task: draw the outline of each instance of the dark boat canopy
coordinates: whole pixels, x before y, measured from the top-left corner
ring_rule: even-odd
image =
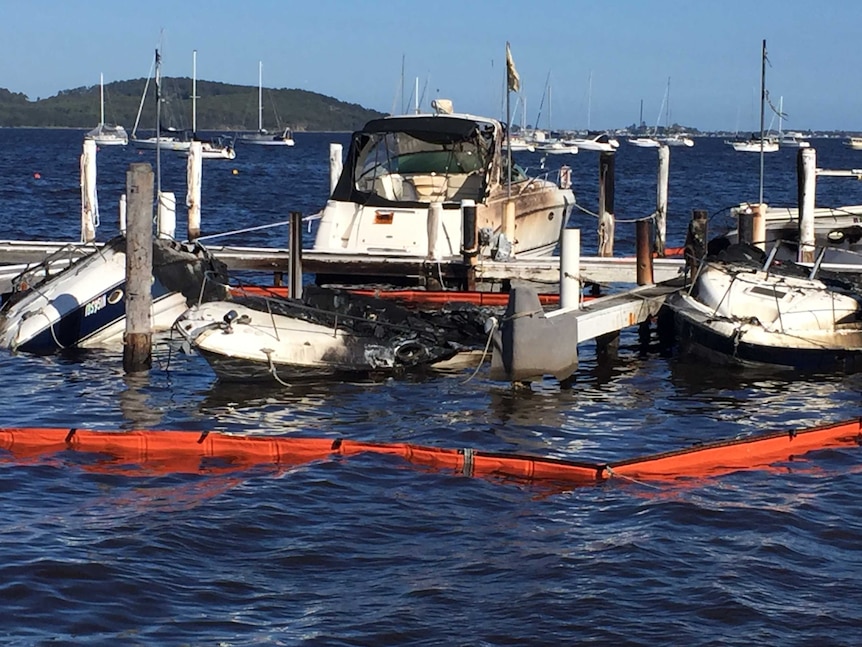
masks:
[[[441,116],[417,116],[415,117],[392,117],[377,119],[368,122],[359,133],[368,135],[401,132],[407,133],[421,140],[442,144],[453,141],[462,141],[470,138],[475,134],[480,133],[487,137],[495,129],[491,122],[474,121],[470,119]]]
[[[371,206],[391,206],[394,201],[357,184],[364,178],[365,183],[373,183],[376,176],[405,171],[410,159],[414,168],[419,168],[417,163],[421,160],[423,164],[434,163],[436,167],[414,172],[446,174],[458,166],[460,174],[468,170],[457,164],[460,153],[466,153],[465,160],[470,160],[473,165],[470,170],[479,171],[486,177],[493,160],[501,127],[499,122],[466,116],[418,115],[389,117],[371,120],[360,130],[353,133],[342,173],[332,193],[331,199]],[[414,200],[397,200],[417,206],[427,204]]]

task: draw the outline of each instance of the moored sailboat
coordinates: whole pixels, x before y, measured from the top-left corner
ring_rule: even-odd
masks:
[[[99,124],[85,135],[85,139],[94,140],[98,146],[105,146],[128,145],[128,135],[122,126],[115,124],[109,124],[105,122],[104,80],[103,79],[103,74],[100,74],[100,119]]]
[[[258,110],[258,128],[257,132],[249,133],[240,133],[237,137],[237,141],[246,144],[269,146],[284,146],[293,147],[295,143],[291,129],[287,126],[279,132],[273,133],[265,129],[263,125],[263,97],[262,74],[262,60],[259,65]]]

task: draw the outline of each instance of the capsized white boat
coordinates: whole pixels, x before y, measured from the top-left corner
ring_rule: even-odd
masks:
[[[487,238],[496,249],[511,249],[513,254],[522,257],[548,255],[555,248],[575,201],[573,191],[543,177],[531,177],[515,164],[509,174],[507,156],[503,151],[506,131],[500,122],[490,118],[451,113],[451,103],[436,100],[437,114],[400,115],[372,120],[352,136],[343,171],[322,213],[313,248],[315,252],[356,255],[370,254],[437,259],[460,257],[463,237],[462,202],[473,201],[476,207],[476,230]],[[500,244],[508,202],[514,209],[514,228],[506,233],[508,245]]]
[[[697,271],[690,289],[672,295],[666,303],[674,312],[679,340],[683,349],[723,364],[815,371],[853,371],[862,369],[862,305],[859,288],[850,278],[822,272],[814,278],[815,270],[786,262],[777,263],[758,249],[738,244],[724,251],[720,259],[707,261]]]
[[[341,290],[307,286],[301,300],[255,296],[241,296],[194,305],[178,318],[174,327],[190,346],[206,359],[221,381],[273,380],[282,383],[309,379],[397,374],[447,360],[464,348],[471,326],[483,336],[484,316],[477,308],[469,321],[462,318],[447,322],[445,318],[435,320],[386,300]]]
[[[43,354],[71,348],[96,348],[121,346],[125,328],[126,242],[124,236],[118,236],[101,246],[95,246],[83,257],[78,246],[70,263],[58,263],[69,254],[64,249],[22,273],[12,281],[13,291],[4,295],[0,315],[0,347],[16,351]],[[223,298],[226,293],[227,275],[225,265],[213,259],[203,246],[157,238],[153,243],[152,330],[157,333],[169,330],[179,315],[200,298],[206,299]]]

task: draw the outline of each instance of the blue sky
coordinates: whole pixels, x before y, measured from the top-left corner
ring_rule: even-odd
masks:
[[[457,111],[500,117],[504,115],[505,42],[509,41],[522,82],[528,123],[563,128],[612,128],[637,122],[642,100],[644,121],[649,125],[666,121],[660,110],[670,76],[670,120],[705,130],[754,130],[759,127],[760,47],[765,38],[771,63],[767,70],[767,85],[774,104],[784,97],[785,129],[862,130],[862,67],[859,54],[862,0],[634,0],[517,2],[505,0],[315,0],[153,0],[136,3],[101,0],[0,0],[0,86],[35,98],[56,95],[60,90],[98,84],[100,71],[107,81],[146,77],[162,33],[163,75],[191,77],[192,53],[196,48],[198,79],[257,86],[258,60],[264,63],[264,86],[306,89],[386,112],[408,105],[417,77],[424,109],[435,96],[453,99]],[[511,121],[522,123],[520,106]]]

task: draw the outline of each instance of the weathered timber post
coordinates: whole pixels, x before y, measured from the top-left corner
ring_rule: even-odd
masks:
[[[665,257],[668,197],[669,168],[670,158],[670,147],[663,143],[658,150],[657,193],[655,221],[656,225],[655,232],[655,241],[654,250],[659,257]]]
[[[97,152],[96,141],[85,139],[83,143],[83,150],[80,160],[81,188],[81,242],[87,243],[95,241],[95,228],[98,217],[98,209],[96,187],[96,156]]]
[[[654,283],[652,253],[650,242],[650,220],[645,219],[636,221],[636,279],[638,285],[645,285]]]
[[[613,255],[613,248],[615,224],[614,215],[614,181],[615,155],[613,151],[604,151],[600,153],[599,166],[599,206],[598,247],[599,257],[609,257]],[[616,357],[619,346],[619,332],[615,331],[596,337],[596,346],[597,356],[600,360]]]
[[[615,155],[613,151],[604,151],[600,153],[599,166],[599,204],[598,237],[598,248],[599,256],[608,257],[613,255],[614,231],[615,227],[614,214],[614,177]]]
[[[127,373],[141,372],[151,368],[152,317],[152,291],[153,233],[152,229],[154,177],[151,165],[147,163],[132,163],[126,175],[126,194],[128,198],[129,215],[126,239],[126,287],[125,296],[126,324],[124,341],[123,366]]]
[[[742,210],[737,212],[737,238],[739,243],[752,244],[754,240],[753,213],[750,206]]]
[[[187,162],[187,189],[186,204],[188,208],[187,234],[188,240],[193,241],[200,237],[201,229],[201,187],[202,165],[202,142],[193,141],[190,147]]]
[[[800,148],[797,154],[798,206],[799,247],[798,252],[798,261],[804,263],[813,263],[815,255],[815,225],[814,220],[815,216],[816,176],[816,152],[814,148]]]
[[[696,210],[692,211],[692,219],[689,224],[687,232],[684,253],[686,271],[689,275],[693,275],[695,269],[702,258],[706,255],[707,247],[708,225],[708,214],[706,210]]]
[[[580,273],[580,229],[563,229],[561,240],[560,277],[560,308],[573,309],[579,309],[581,292]]]
[[[303,281],[302,274],[302,213],[294,211],[290,213],[289,258],[288,293],[291,298],[301,299],[303,291],[302,286]]]
[[[439,254],[437,250],[437,242],[443,214],[443,206],[442,202],[436,201],[429,204],[427,220],[426,219],[427,235],[427,259],[431,260],[435,260],[439,259]]]
[[[343,164],[342,157],[342,145],[337,143],[331,143],[329,150],[330,176],[330,196],[334,190],[342,171]]]
[[[636,281],[638,285],[654,284],[653,269],[652,248],[650,239],[651,221],[646,219],[636,221]],[[645,355],[648,350],[651,337],[651,322],[649,317],[639,324],[638,334],[641,354]]]
[[[478,244],[476,210],[476,205],[474,200],[466,199],[461,201],[462,229],[462,247],[461,251],[465,270],[465,288],[471,292],[476,289],[475,270],[477,262],[478,250]]]
[[[753,245],[765,251],[766,245],[766,219],[767,203],[760,203],[752,206],[753,215],[752,224],[752,245]]]

